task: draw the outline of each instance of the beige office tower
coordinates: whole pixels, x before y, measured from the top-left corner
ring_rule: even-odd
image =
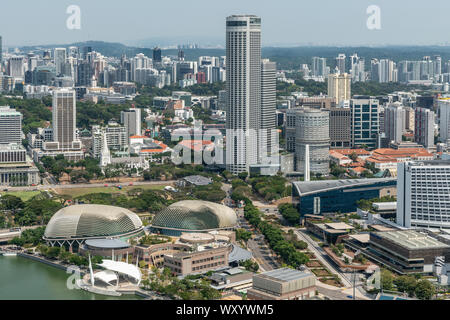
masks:
[[[249,172],[250,165],[257,163],[258,153],[257,131],[260,126],[261,96],[261,18],[251,15],[233,15],[226,18],[226,58],[227,64],[226,81],[228,98],[227,103],[227,115],[226,126],[227,130],[226,153],[226,167],[231,173],[236,174],[243,172]]]
[[[276,121],[276,63],[264,58],[261,64],[261,102],[260,125],[260,131],[258,136],[259,146],[258,156],[259,158],[258,162],[262,163],[266,161],[265,157],[270,157],[278,153],[278,137]]]
[[[76,94],[75,90],[69,89],[58,89],[53,92],[53,106],[52,115],[53,137],[53,141],[58,143],[58,149],[63,150],[78,149],[80,146],[80,142],[76,138]]]
[[[346,73],[338,73],[336,74],[329,74],[328,79],[328,96],[332,98],[336,104],[338,104],[345,100],[351,100],[351,75]]]

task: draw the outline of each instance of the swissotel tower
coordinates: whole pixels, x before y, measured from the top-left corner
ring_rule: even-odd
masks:
[[[249,166],[258,162],[257,131],[260,126],[261,94],[261,19],[253,15],[233,15],[226,18],[226,81],[228,101],[227,106],[227,119],[226,123],[227,133],[226,145],[227,151],[226,169],[235,175],[241,172],[249,172]]]

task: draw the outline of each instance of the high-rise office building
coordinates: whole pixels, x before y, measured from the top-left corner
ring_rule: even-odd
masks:
[[[315,174],[329,175],[329,150],[330,146],[329,127],[329,111],[309,108],[300,108],[296,110],[296,120],[295,155],[296,171],[305,174],[306,156],[307,158],[306,146],[309,145],[309,171]]]
[[[159,47],[155,47],[153,50],[153,61],[156,62],[160,62],[162,61],[161,50]]]
[[[376,82],[380,82],[380,63],[378,59],[372,59],[371,62],[371,81]]]
[[[434,147],[434,133],[435,117],[435,113],[428,109],[419,107],[415,109],[415,124],[414,137],[416,142],[422,145],[426,148]]]
[[[129,137],[142,134],[141,127],[141,109],[137,108],[131,108],[129,109],[121,112],[121,123],[125,126],[127,134],[127,138],[129,139]]]
[[[329,125],[330,139],[330,146],[333,148],[350,148],[351,144],[351,109],[347,106],[340,106],[336,107],[330,107],[330,121]]]
[[[328,96],[332,98],[337,105],[343,101],[351,99],[351,76],[345,72],[340,74],[329,74],[328,79]]]
[[[58,76],[64,73],[64,68],[66,60],[66,48],[55,48],[54,53],[54,61],[56,69],[56,75]]]
[[[350,73],[352,78],[352,82],[365,82],[366,80],[365,64],[365,60],[361,58],[355,53],[355,54],[350,57],[351,64],[351,68]]]
[[[259,158],[260,158],[272,155],[272,153],[278,150],[274,147],[278,144],[277,135],[278,137],[276,122],[276,63],[272,62],[267,59],[263,59],[261,65],[261,104],[260,125],[259,148]]]
[[[397,171],[398,176],[397,181],[397,213],[396,222],[400,225],[408,228],[413,227],[440,228],[450,228],[450,196],[450,161],[417,161],[399,163]]]
[[[312,59],[312,76],[319,77],[319,76],[326,77],[328,76],[326,61],[326,58],[314,57]]]
[[[227,170],[234,174],[242,172],[249,172],[250,165],[257,163],[257,136],[255,132],[259,129],[261,101],[261,19],[253,15],[233,15],[226,18],[226,57],[227,65],[226,80],[228,100],[226,128],[227,128],[227,142],[226,146],[227,154]]]
[[[378,146],[379,124],[379,100],[369,96],[356,96],[350,100],[351,116],[352,144],[353,147],[360,146],[366,146],[370,148],[375,148]]]
[[[346,55],[344,54],[339,54],[337,58],[336,59],[336,66],[340,73],[346,73]]]
[[[9,57],[8,66],[8,74],[16,80],[23,80],[24,78],[24,57],[22,56],[14,56],[10,58]]]
[[[395,63],[391,60],[387,59],[381,59],[379,63],[379,82],[382,83],[393,82],[397,82],[397,71]]]
[[[13,143],[22,144],[22,121],[23,117],[21,113],[13,109],[8,106],[0,106],[0,144],[6,144]]]
[[[2,42],[2,36],[0,36],[0,75],[2,74],[3,70],[3,57]]]
[[[385,109],[384,118],[384,131],[389,142],[393,141],[396,143],[401,143],[403,134],[405,130],[406,116],[406,111],[400,102],[395,103],[391,104]]]
[[[442,98],[438,100],[439,116],[439,125],[440,133],[439,137],[440,137],[439,141],[443,143],[449,143],[450,141],[450,99],[448,98]]]
[[[63,88],[63,89],[53,90],[52,118],[53,134],[53,141],[58,143],[58,150],[68,150],[74,148],[74,143],[79,144],[76,138],[76,94],[75,90]]]

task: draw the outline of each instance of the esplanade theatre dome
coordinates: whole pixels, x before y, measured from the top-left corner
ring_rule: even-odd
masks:
[[[191,200],[186,200],[175,203],[164,209],[155,216],[152,223],[152,231],[170,235],[179,235],[183,232],[195,232],[208,231],[222,229],[233,229],[237,224],[237,217],[234,210],[223,205],[207,201]]]
[[[128,238],[140,234],[143,230],[143,224],[139,217],[134,213],[127,209],[113,206],[88,204],[76,205],[66,207],[60,210],[52,217],[47,226],[44,235],[44,240],[51,242],[53,241],[61,244],[67,241],[71,241],[75,240],[79,243],[91,238]]]

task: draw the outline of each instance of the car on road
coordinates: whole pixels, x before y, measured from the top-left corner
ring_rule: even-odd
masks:
[[[129,183],[129,186],[133,186],[134,184],[133,183]]]
[[[106,184],[105,183],[104,187],[108,187],[110,185]]]

